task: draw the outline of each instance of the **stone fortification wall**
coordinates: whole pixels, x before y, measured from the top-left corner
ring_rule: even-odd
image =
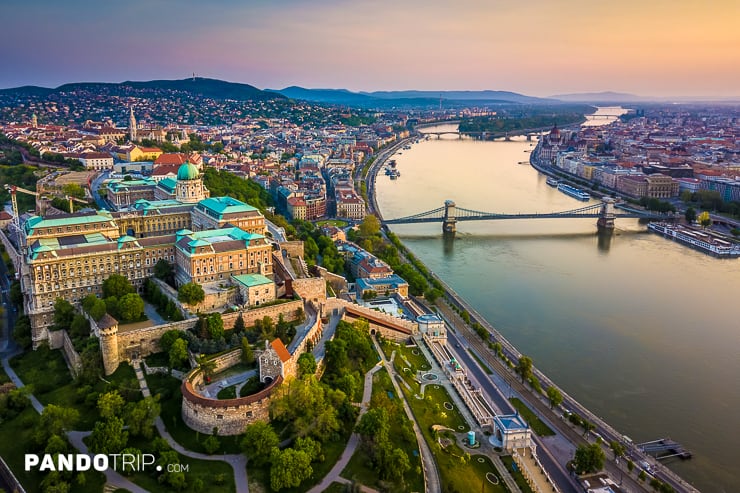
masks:
[[[61,349],[63,353],[66,362],[73,376],[77,376],[82,367],[81,357],[80,356],[75,349],[70,337],[66,330],[60,330],[58,331],[49,331],[49,345],[51,349]]]
[[[317,277],[315,278],[306,278],[290,280],[286,281],[286,284],[289,284],[291,289],[303,299],[307,301],[311,301],[315,303],[323,303],[326,299],[326,281],[321,277]]]
[[[295,241],[288,241],[279,243],[280,250],[286,252],[289,256],[294,257],[304,257],[304,245],[303,241]]]
[[[255,394],[241,398],[221,400],[205,398],[194,390],[202,384],[203,376],[199,370],[194,370],[183,382],[181,389],[183,397],[182,408],[183,421],[192,429],[205,434],[213,434],[214,427],[218,429],[218,434],[227,436],[242,434],[247,426],[257,421],[269,421],[270,397],[283,381],[282,377],[279,377],[261,391]]]
[[[241,361],[242,351],[241,347],[235,349],[211,359],[215,364],[214,372],[217,373],[237,364]]]
[[[378,332],[388,339],[399,341],[407,339],[411,336],[418,333],[418,323],[406,320],[381,312],[363,307],[359,305],[337,298],[328,298],[324,306],[324,316],[329,315],[336,310],[342,313],[342,318],[350,321],[362,318],[368,321],[371,329]]]
[[[273,321],[277,321],[281,313],[286,321],[292,321],[296,319],[296,313],[298,309],[303,309],[303,300],[295,300],[265,307],[256,308],[222,315],[225,330],[231,330],[241,312],[246,327],[253,326],[256,320],[269,316]]]
[[[319,276],[329,283],[334,291],[338,295],[348,291],[348,284],[346,279],[342,276],[335,274],[320,266],[316,266],[315,269]]]
[[[159,341],[163,334],[170,330],[178,330],[182,331],[194,329],[197,323],[197,318],[187,320],[127,331],[118,330],[118,348],[120,360],[129,360],[137,355],[141,358],[147,355],[161,351]]]

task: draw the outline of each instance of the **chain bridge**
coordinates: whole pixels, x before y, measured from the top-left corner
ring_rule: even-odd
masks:
[[[662,220],[671,220],[675,217],[670,214],[664,214],[632,208],[621,203],[616,203],[613,198],[605,197],[602,202],[575,209],[557,212],[535,213],[502,213],[484,212],[458,207],[454,201],[448,199],[442,207],[408,216],[399,218],[383,220],[384,225],[441,222],[444,234],[454,234],[456,230],[456,222],[461,221],[534,219],[597,218],[597,227],[605,229],[613,229],[615,218],[632,218]]]

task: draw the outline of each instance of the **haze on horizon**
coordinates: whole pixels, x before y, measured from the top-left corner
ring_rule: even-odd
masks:
[[[193,74],[275,89],[295,85],[311,88],[345,88],[357,91],[416,89],[423,90],[508,90],[536,96],[581,92],[615,91],[660,97],[740,98],[740,3],[735,0],[665,0],[608,2],[600,0],[533,0],[526,2],[494,0],[460,0],[455,3],[429,0],[343,2],[339,0],[253,0],[245,3],[235,0],[158,0],[118,2],[4,0],[2,10],[6,21],[0,33],[0,88],[28,85],[53,87],[70,82],[118,82],[126,80],[179,79]]]

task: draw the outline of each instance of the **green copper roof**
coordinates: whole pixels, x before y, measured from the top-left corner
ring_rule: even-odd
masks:
[[[242,275],[232,276],[236,281],[243,285],[247,287],[251,287],[263,285],[267,284],[271,284],[274,282],[266,277],[262,275],[258,274],[244,274]]]
[[[175,190],[176,186],[176,180],[175,180],[171,178],[167,178],[160,180],[157,184],[157,186],[162,188],[168,191],[168,192],[172,192]]]
[[[211,197],[200,201],[196,207],[210,216],[218,219],[222,218],[224,214],[239,213],[248,213],[256,211],[258,210],[256,208],[231,197]]]
[[[45,218],[38,216],[34,216],[28,219],[25,223],[26,230],[29,235],[33,233],[35,229],[52,228],[71,226],[94,223],[112,221],[113,219],[110,213],[106,211],[99,211],[95,214],[80,216],[52,216]]]
[[[196,180],[199,176],[199,172],[196,166],[189,162],[183,163],[178,170],[177,177],[178,180]]]

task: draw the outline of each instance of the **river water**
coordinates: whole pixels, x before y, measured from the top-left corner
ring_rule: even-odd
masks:
[[[664,437],[675,439],[695,454],[692,460],[669,459],[667,464],[703,492],[740,492],[740,414],[740,313],[737,308],[740,279],[740,260],[719,260],[647,232],[644,224],[632,219],[617,219],[617,231],[610,238],[596,235],[595,219],[522,220],[458,222],[456,240],[443,240],[440,223],[392,226],[403,242],[523,353],[531,356],[537,366],[580,402],[637,443]],[[574,209],[586,205],[545,184],[545,177],[525,163],[535,143],[523,140],[488,142],[445,136],[417,143],[395,156],[401,176],[396,181],[379,172],[376,186],[378,205],[385,218],[396,218],[440,207],[447,198],[455,201],[458,207],[489,212],[550,212]],[[439,126],[436,130],[451,129],[455,126]]]

